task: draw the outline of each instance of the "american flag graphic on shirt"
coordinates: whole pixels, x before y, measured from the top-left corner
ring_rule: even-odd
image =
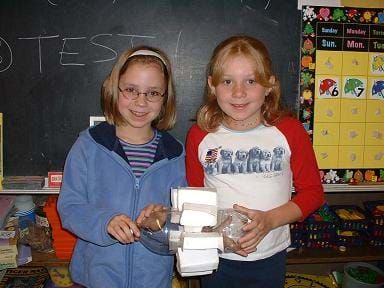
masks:
[[[219,147],[212,149],[208,149],[208,150],[205,157],[205,162],[211,163],[216,161],[217,160],[218,152],[221,147]]]

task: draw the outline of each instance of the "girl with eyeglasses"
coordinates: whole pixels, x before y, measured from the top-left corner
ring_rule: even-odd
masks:
[[[133,288],[146,287],[170,287],[173,270],[173,257],[156,254],[148,250],[140,242],[140,223],[154,211],[170,205],[170,193],[171,187],[186,186],[183,145],[166,131],[172,128],[175,122],[176,110],[176,102],[170,62],[165,54],[157,49],[143,46],[125,51],[117,61],[103,84],[101,91],[101,105],[106,121],[101,123],[82,132],[68,154],[65,164],[63,182],[59,196],[58,207],[63,227],[71,231],[78,237],[70,265],[71,275],[74,281],[87,287],[129,287]]]

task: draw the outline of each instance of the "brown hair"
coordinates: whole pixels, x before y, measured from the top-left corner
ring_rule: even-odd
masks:
[[[152,126],[161,130],[169,130],[174,126],[176,117],[176,99],[170,62],[166,54],[159,49],[145,46],[141,46],[133,49],[129,49],[122,53],[122,54],[114,65],[110,73],[103,83],[101,90],[101,105],[103,113],[108,123],[117,126],[124,124],[125,121],[118,109],[117,104],[119,95],[119,91],[118,87],[120,78],[132,63],[144,63],[142,64],[156,63],[161,69],[164,74],[167,86],[164,96],[163,104],[159,116],[152,122]],[[145,50],[152,51],[160,55],[161,58],[151,55],[137,55],[131,56],[134,52],[140,50]]]
[[[266,98],[261,108],[261,115],[263,123],[267,125],[273,125],[283,115],[291,114],[284,110],[281,104],[281,93],[280,84],[277,78],[273,73],[271,59],[267,50],[262,42],[255,38],[244,36],[233,36],[223,41],[214,49],[213,54],[207,68],[207,76],[211,77],[213,86],[217,86],[222,77],[224,66],[227,60],[232,57],[239,55],[247,57],[252,61],[254,61],[256,69],[255,74],[256,81],[266,88],[271,88],[270,92]],[[215,131],[222,122],[224,117],[224,113],[219,106],[216,97],[207,84],[204,103],[197,112],[197,122],[200,128],[209,132]]]

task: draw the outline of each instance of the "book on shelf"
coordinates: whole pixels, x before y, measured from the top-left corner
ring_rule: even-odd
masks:
[[[16,252],[12,250],[12,251],[1,252],[0,255],[0,260],[6,260],[12,258],[16,258],[18,254],[19,253],[14,253]]]
[[[0,270],[4,269],[15,268],[28,263],[32,261],[32,256],[31,247],[26,245],[20,244],[18,247],[17,252],[9,250],[10,251],[2,252],[0,254]]]
[[[17,221],[14,217],[9,217],[6,222],[4,226],[0,232],[0,270],[12,268],[16,268],[17,266],[18,244]]]
[[[17,255],[13,255],[8,258],[0,258],[0,270],[12,268],[14,268],[18,267],[17,260]]]
[[[3,178],[2,183],[3,189],[10,189],[29,190],[38,190],[43,188],[45,184],[45,177],[41,176],[7,176]]]
[[[15,238],[11,238],[9,239],[0,239],[0,252],[1,254],[6,253],[13,253],[17,254],[18,253],[17,246],[17,239]]]
[[[18,221],[17,217],[8,217],[7,221],[4,226],[0,232],[0,254],[7,253],[14,253],[16,256],[18,252],[18,240],[19,236],[18,229]]]
[[[18,266],[17,261],[18,251],[16,247],[16,251],[13,249],[4,250],[0,250],[0,270],[19,267]]]

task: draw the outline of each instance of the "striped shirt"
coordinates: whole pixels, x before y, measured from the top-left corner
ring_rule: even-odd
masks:
[[[126,142],[121,139],[119,139],[126,156],[136,178],[140,178],[145,171],[152,165],[160,138],[161,138],[161,133],[155,130],[155,134],[151,141],[147,143],[143,144],[131,144]]]

